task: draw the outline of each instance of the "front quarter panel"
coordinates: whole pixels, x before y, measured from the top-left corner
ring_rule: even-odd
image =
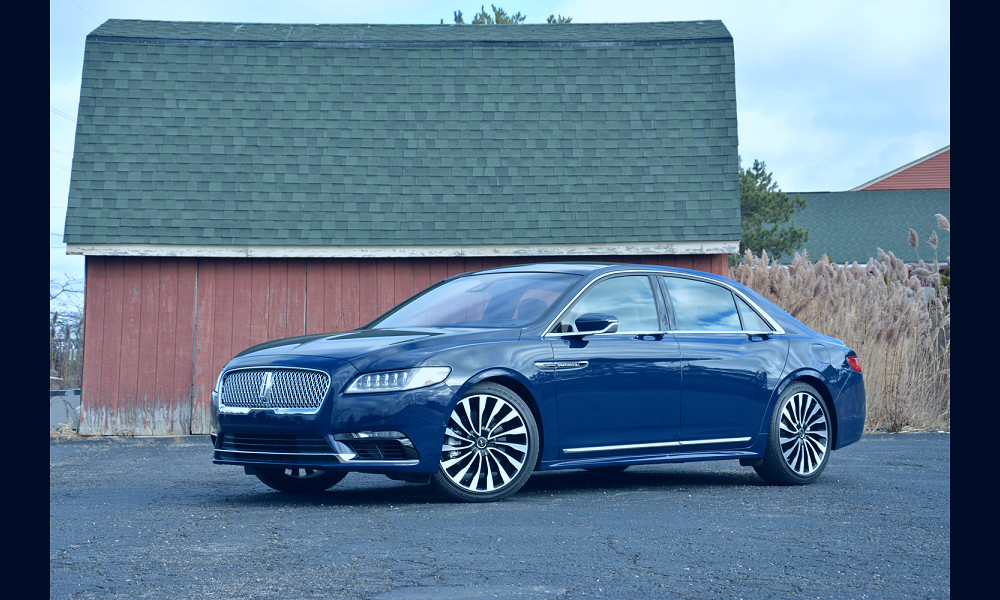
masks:
[[[444,428],[456,404],[478,383],[488,380],[498,381],[520,395],[530,405],[535,407],[539,430],[543,438],[543,456],[549,451],[556,452],[556,423],[555,384],[553,372],[540,370],[535,366],[535,362],[551,360],[553,355],[551,342],[537,339],[523,339],[516,341],[491,342],[447,350],[428,360],[427,364],[433,363],[450,365],[453,370],[447,382],[454,392],[450,402],[443,414],[439,435],[443,440]]]

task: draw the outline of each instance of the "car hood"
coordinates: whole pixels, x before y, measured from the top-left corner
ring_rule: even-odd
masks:
[[[396,357],[400,366],[411,366],[418,363],[422,355],[427,356],[444,349],[450,349],[474,343],[516,339],[521,331],[514,329],[500,329],[437,327],[420,327],[403,329],[370,329],[287,338],[258,345],[241,352],[236,358],[265,360],[269,358],[302,356],[332,358],[349,362],[360,370],[366,370],[376,363],[383,363],[390,357]],[[395,368],[388,364],[378,368]]]

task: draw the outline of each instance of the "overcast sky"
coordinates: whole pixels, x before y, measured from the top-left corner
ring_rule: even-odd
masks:
[[[768,0],[572,0],[558,1],[504,0],[495,3],[510,13],[522,12],[528,23],[542,23],[549,14],[568,16],[576,23],[721,20],[734,36],[739,150],[744,168],[757,159],[764,161],[782,190],[789,192],[845,191],[950,144],[950,5],[946,0],[844,0],[811,2]],[[50,0],[50,278],[83,277],[83,257],[66,255],[62,236],[67,202],[86,35],[108,19],[290,23],[452,23],[454,10],[461,10],[468,22],[484,3],[464,0],[271,0],[173,0],[168,3],[150,3],[131,0]]]

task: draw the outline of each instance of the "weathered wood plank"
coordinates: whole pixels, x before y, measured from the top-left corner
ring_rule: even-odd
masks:
[[[559,260],[621,262],[672,265],[728,274],[728,259],[724,253],[705,257],[645,255],[629,256],[511,256],[495,258],[464,257],[355,259],[351,258],[283,259],[143,257],[87,257],[83,384],[80,433],[94,435],[208,433],[210,421],[210,394],[219,370],[232,356],[254,344],[304,333],[343,331],[360,326],[415,293],[451,275],[483,268]]]

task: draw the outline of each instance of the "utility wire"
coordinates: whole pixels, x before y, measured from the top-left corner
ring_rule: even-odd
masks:
[[[54,107],[50,106],[50,112],[66,119],[71,122],[75,122],[74,118],[68,114]]]

